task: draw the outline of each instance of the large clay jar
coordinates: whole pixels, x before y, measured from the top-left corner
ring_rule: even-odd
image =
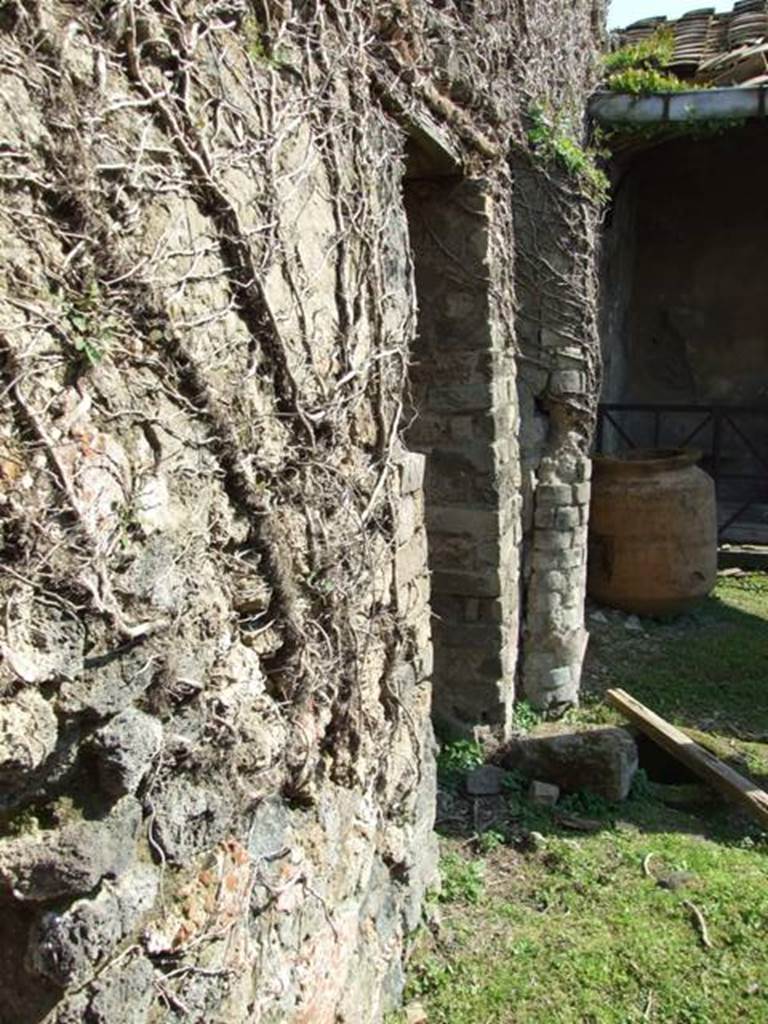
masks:
[[[594,466],[589,533],[588,594],[601,604],[642,615],[665,616],[680,613],[708,594],[714,585],[717,566],[717,519],[713,480],[696,465],[701,453],[681,449],[673,450],[632,450],[616,456],[596,456]]]

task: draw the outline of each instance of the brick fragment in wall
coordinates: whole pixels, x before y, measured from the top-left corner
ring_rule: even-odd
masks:
[[[574,495],[574,488],[565,484],[540,484],[535,491],[535,499],[537,507],[553,506],[558,505],[569,505],[578,500]]]
[[[432,592],[430,603],[432,613],[438,620],[447,621],[464,621],[465,599],[460,595],[448,594],[444,594],[437,592]]]
[[[395,559],[395,584],[399,593],[412,580],[417,576],[423,574],[427,568],[427,536],[425,530],[420,529],[404,544],[397,548]]]
[[[525,692],[535,705],[544,707],[548,706],[554,696],[557,703],[576,703],[578,696],[578,671],[570,664],[553,665],[550,658],[547,663],[537,663],[529,659],[524,666]]]
[[[513,538],[507,538],[505,543],[487,542],[477,546],[477,563],[481,569],[485,567],[489,568],[508,565],[510,561],[516,554],[516,544]]]
[[[559,352],[563,348],[566,338],[561,333],[546,327],[542,327],[537,334],[543,348],[548,349],[554,349]]]
[[[448,413],[459,412],[465,413],[486,411],[492,407],[492,400],[490,391],[486,384],[466,384],[449,387],[439,387],[431,388],[429,392],[428,406],[431,411]]]
[[[556,510],[554,525],[556,529],[572,529],[579,526],[582,522],[581,511],[579,507],[563,507]]]
[[[409,430],[408,438],[410,443],[420,448],[443,442],[447,442],[451,435],[451,425],[453,417],[446,415],[441,415],[420,411],[417,417]],[[414,406],[418,407],[422,403],[417,400],[417,396],[414,396]]]
[[[568,456],[563,458],[553,467],[540,467],[540,479],[542,483],[577,484],[590,480],[591,472],[591,462],[581,457]]]
[[[518,387],[524,388],[534,396],[538,396],[542,394],[546,387],[549,374],[547,370],[528,362],[522,362],[518,370]]]
[[[568,530],[540,529],[534,533],[534,551],[559,553],[567,551],[571,549],[573,545],[572,531]]]
[[[576,368],[584,368],[585,362],[584,351],[580,345],[566,344],[560,347],[557,355],[558,363],[560,368],[574,368],[573,363],[577,364]]]
[[[546,688],[556,688],[558,678],[564,678],[564,676],[551,676],[552,671],[568,668],[576,678],[580,673],[580,668],[588,638],[588,633],[580,627],[566,633],[552,633],[546,637],[542,637],[542,643],[535,649],[529,649],[525,658],[524,673],[532,674],[537,678],[547,676]]]
[[[529,624],[536,620],[542,621],[546,616],[551,616],[560,609],[563,603],[563,595],[557,591],[539,588],[534,591],[529,600],[528,609],[528,614]]]
[[[473,440],[475,436],[474,417],[467,415],[457,415],[450,418],[450,429],[451,437],[456,440],[465,441]]]
[[[550,378],[549,387],[550,392],[555,395],[584,394],[586,390],[586,378],[584,373],[576,370],[558,370],[551,374]]]
[[[547,563],[553,569],[565,571],[583,566],[586,561],[586,547],[579,547],[566,550],[548,552]],[[541,554],[539,551],[534,554]]]
[[[467,723],[477,722],[481,715],[487,716],[495,712],[500,715],[504,715],[504,706],[497,681],[500,674],[500,666],[497,662],[495,671],[490,672],[486,675],[479,674],[473,667],[453,664],[445,671],[440,665],[439,678],[439,691],[440,697],[437,713],[438,720],[460,730],[467,730]]]
[[[504,607],[502,601],[497,599],[481,599],[479,602],[479,616],[481,621],[500,623],[505,620]]]
[[[560,509],[558,506],[543,504],[545,505],[538,504],[535,510],[534,517],[534,522],[537,527],[548,529],[554,529],[556,526],[556,517]]]
[[[587,533],[588,529],[587,525],[579,525],[573,527],[572,534],[572,542],[574,547],[586,546],[587,541]]]
[[[583,608],[579,605],[567,605],[562,599],[561,595],[554,595],[558,600],[558,604],[552,615],[552,624],[557,631],[568,632],[575,631],[581,627],[583,619]]]
[[[563,603],[564,607],[580,609],[580,613],[583,614],[583,606],[585,590],[583,581],[574,581],[574,583],[563,592]]]
[[[423,488],[426,463],[426,458],[424,454],[413,452],[405,452],[400,459],[400,490],[402,495],[410,494]]]
[[[481,558],[481,550],[490,548],[494,553],[490,560],[490,565],[496,565],[498,561],[498,548],[492,541],[480,546],[474,538],[467,534],[452,534],[432,532],[429,539],[429,556],[430,564],[433,570],[445,569],[472,572],[482,569],[481,562],[488,562],[487,558]]]
[[[484,650],[498,649],[500,637],[500,629],[498,625],[478,622],[465,624],[453,623],[444,628],[440,629],[440,641],[443,646],[451,649],[460,648],[468,651],[477,649]]]
[[[435,593],[483,597],[498,597],[500,593],[500,586],[498,572],[474,573],[435,570],[432,575],[432,585]]]
[[[424,514],[424,502],[422,492],[417,490],[402,496],[398,504],[398,521],[396,539],[398,544],[405,544],[423,524]]]
[[[428,504],[425,511],[427,526],[430,533],[466,533],[477,540],[494,539],[499,535],[499,512],[492,508],[457,506],[432,506]]]
[[[549,589],[564,592],[569,585],[569,578],[563,573],[556,570],[551,570],[544,575],[544,585]]]
[[[484,475],[493,471],[497,461],[494,455],[494,447],[484,440],[474,440],[433,446],[427,468],[428,475],[436,460],[439,460],[440,471],[470,471]]]
[[[573,485],[573,502],[579,505],[586,505],[590,502],[591,488],[589,482],[584,482]]]
[[[418,576],[413,578],[403,585],[398,586],[397,593],[397,611],[400,616],[409,621],[414,621],[421,614],[425,613],[429,605],[430,587],[430,579],[427,573],[423,572]]]

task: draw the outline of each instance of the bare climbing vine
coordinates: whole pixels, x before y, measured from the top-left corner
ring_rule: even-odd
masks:
[[[173,726],[173,738],[153,764],[144,792],[150,855],[173,861],[156,811],[168,786],[183,778],[227,777],[233,804],[205,810],[223,835],[229,820],[275,791],[308,806],[324,779],[345,787],[388,787],[393,819],[422,770],[421,699],[400,674],[419,643],[394,600],[391,575],[398,516],[403,400],[416,318],[401,191],[405,140],[416,124],[435,124],[448,138],[466,175],[485,178],[494,204],[494,291],[508,352],[516,350],[513,270],[568,299],[560,339],[585,369],[585,388],[566,402],[586,438],[598,378],[591,276],[596,216],[574,180],[531,156],[525,114],[533,101],[575,110],[594,71],[582,41],[595,33],[603,3],[564,5],[558,0],[387,0],[113,0],[65,6],[36,0],[7,0],[0,13],[0,69],[5,81],[0,150],[0,226],[8,249],[0,286],[0,696],[12,696],[28,685],[46,686],[66,718],[91,726],[114,712],[110,684]],[[537,202],[524,184],[533,177],[560,218],[560,245],[579,254],[576,264],[563,272],[539,231]],[[184,1012],[183,984],[193,965],[167,973],[160,991],[167,1005]],[[397,771],[380,756],[398,740],[408,751]],[[561,66],[551,67],[553,25],[563,39]],[[510,194],[532,215],[518,226]]]

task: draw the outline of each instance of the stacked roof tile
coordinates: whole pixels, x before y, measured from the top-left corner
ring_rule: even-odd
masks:
[[[732,12],[718,13],[711,7],[692,10],[676,20],[669,21],[664,17],[647,18],[634,23],[618,33],[620,45],[637,43],[662,27],[673,30],[675,43],[668,70],[682,78],[691,79],[698,83],[722,86],[739,85],[750,86],[768,84],[768,0],[737,0]]]

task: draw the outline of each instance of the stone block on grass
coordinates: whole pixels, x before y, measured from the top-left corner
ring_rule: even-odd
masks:
[[[545,781],[558,786],[566,792],[585,790],[612,802],[624,800],[627,796],[638,765],[637,745],[631,734],[623,728],[578,726],[556,723],[549,723],[535,729],[529,734],[513,738],[506,743],[497,756],[498,763],[506,769],[519,771],[528,778]]]

